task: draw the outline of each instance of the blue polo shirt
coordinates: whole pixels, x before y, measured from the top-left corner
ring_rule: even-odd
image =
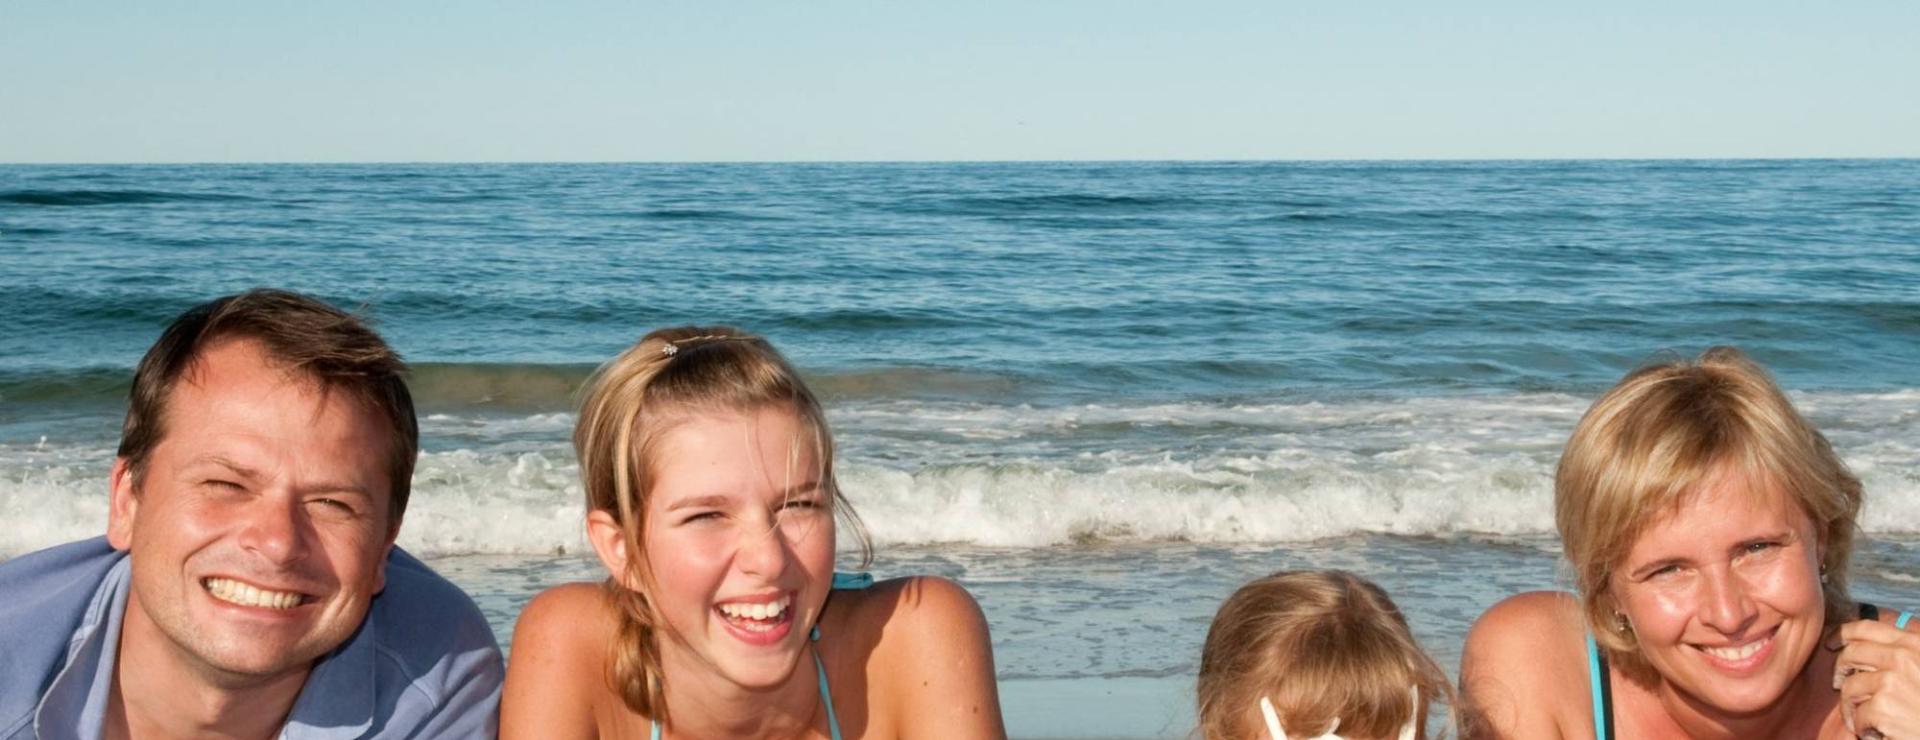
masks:
[[[466,594],[396,547],[387,561],[385,589],[372,600],[367,617],[348,641],[315,663],[279,737],[288,740],[345,740],[349,738],[492,738],[497,732],[497,711],[504,671],[501,654],[487,622]],[[0,740],[96,740],[101,737],[130,581],[130,559],[99,538],[53,547],[0,564]]]

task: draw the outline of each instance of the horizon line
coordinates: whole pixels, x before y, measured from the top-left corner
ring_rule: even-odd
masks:
[[[841,165],[1028,164],[1264,164],[1276,163],[1347,164],[1384,163],[1472,163],[1627,162],[1750,162],[1903,161],[1920,160],[1920,154],[1879,156],[1743,156],[1721,157],[1689,156],[1604,157],[1390,157],[1368,158],[1210,158],[1188,159],[1169,158],[1003,159],[893,159],[647,160],[328,160],[184,160],[122,161],[0,161],[0,167],[65,166],[251,166],[274,165],[788,165]]]

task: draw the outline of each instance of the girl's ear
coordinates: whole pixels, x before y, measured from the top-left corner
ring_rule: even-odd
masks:
[[[634,575],[632,566],[641,564],[634,559],[635,554],[629,551],[628,542],[623,529],[610,511],[594,510],[587,516],[587,533],[589,540],[599,559],[617,584],[629,590],[643,590]]]

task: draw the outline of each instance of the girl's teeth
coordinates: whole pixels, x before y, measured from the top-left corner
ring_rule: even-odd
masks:
[[[750,604],[728,603],[719,605],[720,610],[730,618],[744,620],[756,620],[763,621],[773,619],[781,616],[791,602],[787,596],[774,602]]]
[[[299,605],[303,599],[299,594],[260,589],[245,583],[223,578],[208,578],[203,581],[204,588],[217,599],[238,605],[276,609],[289,609]]]

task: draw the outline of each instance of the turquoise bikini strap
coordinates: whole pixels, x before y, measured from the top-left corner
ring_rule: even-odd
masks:
[[[823,663],[816,650],[814,654],[818,678],[819,693],[826,710],[829,723],[830,737],[834,740],[841,740],[841,732],[834,709],[828,682]]]
[[[862,572],[835,572],[832,579],[831,588],[837,590],[858,590],[868,588],[873,584],[874,580],[870,573]]]
[[[1895,625],[1896,629],[1904,629],[1913,616],[1912,612],[1903,611],[1896,620]]]
[[[1595,731],[1595,737],[1601,740],[1606,740],[1605,729],[1605,713],[1606,709],[1602,694],[1602,670],[1597,645],[1591,633],[1586,636],[1586,645],[1589,661],[1589,675]]]

